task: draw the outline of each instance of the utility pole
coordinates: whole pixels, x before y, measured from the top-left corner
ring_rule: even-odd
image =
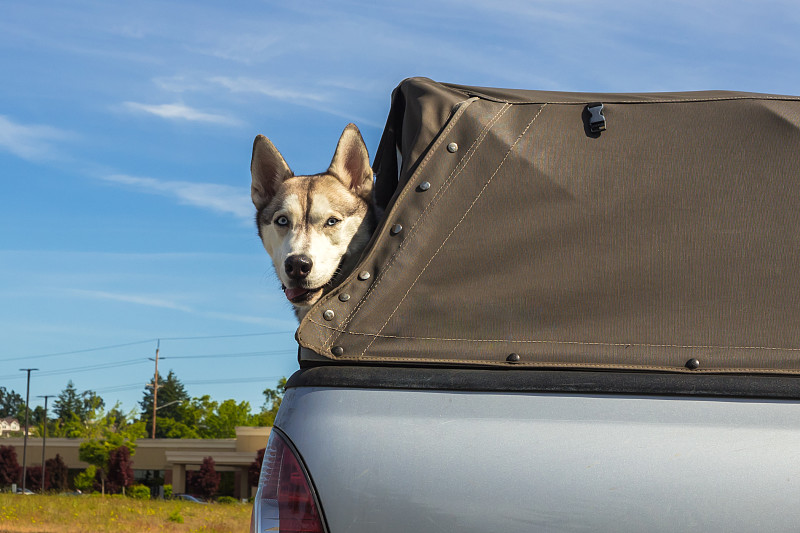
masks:
[[[152,427],[152,439],[155,439],[156,431],[157,392],[158,388],[158,364],[160,344],[160,339],[158,339],[157,346],[155,354],[155,368],[153,384],[153,404]]]
[[[26,368],[19,371],[27,371],[26,406],[24,436],[23,457],[22,483],[21,483],[23,496],[26,488],[26,463],[28,430],[29,420],[29,403],[30,381],[30,376],[32,371],[38,371],[38,368]]]
[[[47,410],[48,398],[56,396],[53,395],[41,395],[37,397],[45,399],[44,408],[44,426],[42,446],[42,450],[41,491],[43,495],[45,492],[45,475],[46,457],[45,453],[47,432],[47,425],[48,421],[47,414]]]

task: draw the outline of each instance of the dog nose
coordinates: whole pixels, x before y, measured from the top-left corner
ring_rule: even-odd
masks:
[[[288,276],[293,279],[302,279],[307,277],[312,268],[313,264],[312,260],[307,255],[294,255],[288,257],[285,261],[285,270]]]

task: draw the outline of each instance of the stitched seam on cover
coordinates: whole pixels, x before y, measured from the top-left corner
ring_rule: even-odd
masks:
[[[481,144],[490,130],[500,119],[511,106],[506,103],[491,119],[476,138],[467,151],[469,155],[457,164],[429,204],[425,208],[408,231],[406,236],[392,255],[384,268],[379,272],[374,283],[368,287],[367,291],[358,303],[345,318],[342,323],[341,328],[346,328],[352,318],[365,303],[390,270],[395,261],[415,233],[420,222],[428,216],[430,210],[437,205],[439,201],[458,175],[462,172],[476,152],[476,148]],[[414,178],[423,170],[437,149],[444,141],[447,135],[455,124],[456,121],[452,121],[448,127],[439,138],[433,148],[420,165],[408,183],[412,183]],[[398,205],[411,188],[407,186],[394,205]],[[333,333],[323,342],[323,347],[329,345],[333,337]]]
[[[390,315],[389,315],[377,334],[381,334],[383,330],[402,304],[417,282],[437,255],[443,248],[461,224],[466,218],[493,180],[511,153],[528,131],[533,123],[541,114],[547,104],[543,104],[514,142],[509,148],[507,152],[485,184],[463,215],[431,257],[409,287]],[[363,357],[377,338],[376,336],[366,347],[361,355]]]
[[[474,153],[473,151],[466,160],[459,162],[445,181],[444,187],[437,192],[430,204],[426,207],[406,234],[407,236],[391,256],[384,269],[378,274],[374,283],[368,287],[364,296],[345,318],[342,323],[342,328],[346,327],[352,318],[367,300],[371,294],[381,282],[385,274],[391,267],[397,257],[404,248],[407,240],[414,234],[419,221],[426,217],[429,211],[438,201],[443,193],[448,189],[452,179],[459,175]],[[447,127],[438,138],[435,144],[418,167],[413,176],[407,182],[411,184],[426,166],[436,150],[443,142],[454,126],[461,114],[467,110],[465,106],[449,123]],[[483,140],[488,132],[510,106],[505,104],[484,128],[467,151],[472,149]],[[411,192],[408,186],[400,195],[395,203],[396,206]],[[332,344],[332,334],[323,342],[323,347]]]
[[[443,143],[447,135],[453,128],[458,120],[468,107],[465,103],[471,104],[478,97],[472,97],[459,104],[459,108],[453,116],[448,122],[446,127],[442,132],[408,181],[411,184],[427,165],[439,146]],[[342,327],[346,327],[376,286],[378,285],[383,278],[383,274],[391,266],[399,252],[403,249],[406,238],[404,240],[393,254],[383,272],[379,273],[374,284],[369,286],[364,296],[352,310],[347,315],[342,322]],[[510,107],[507,105],[502,107],[481,133],[482,134],[490,128],[504,111]],[[395,205],[399,205],[406,196],[410,194],[410,187],[406,187],[401,193],[395,203]],[[323,341],[322,347],[332,344],[333,333]],[[460,161],[448,177],[445,183],[453,177],[453,173],[462,165]],[[417,219],[422,218],[426,213],[428,209],[427,206]],[[412,235],[416,224],[409,231],[406,235]],[[433,204],[441,193],[440,190],[432,201]],[[470,150],[481,137],[480,134],[473,143]]]
[[[800,352],[800,348],[759,346],[704,345],[659,344],[651,343],[621,343],[576,341],[542,340],[481,339],[404,336],[377,334],[342,330],[328,325],[317,322],[312,319],[313,323],[327,329],[334,330],[342,334],[390,339],[458,342],[495,343],[530,344],[573,345],[588,346],[623,347],[665,348],[695,350],[705,349],[726,350],[754,350]]]
[[[446,192],[455,180],[461,173],[475,154],[477,146],[481,144],[490,130],[499,120],[511,106],[505,104],[492,119],[487,124],[473,142],[468,151],[469,155],[454,168],[443,184],[442,188],[437,191],[433,199],[418,217],[406,234],[406,238],[402,241],[388,262],[386,266],[379,275],[374,284],[370,286],[362,299],[343,323],[344,328],[349,322],[349,320],[377,287],[384,277],[384,274],[389,271],[394,262],[414,234],[421,221],[428,216],[431,209],[436,206]],[[441,142],[444,142],[445,132],[441,138]],[[421,164],[418,171],[422,169]]]

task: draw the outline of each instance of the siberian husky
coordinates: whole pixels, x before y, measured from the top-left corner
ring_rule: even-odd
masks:
[[[302,319],[314,303],[352,271],[374,230],[376,223],[372,199],[373,174],[365,144],[357,127],[350,123],[343,131],[328,170],[320,174],[304,176],[295,176],[280,153],[266,136],[259,135],[255,138],[251,163],[251,197],[257,211],[256,220],[259,235],[265,248],[272,260],[286,297],[293,306],[298,319]]]

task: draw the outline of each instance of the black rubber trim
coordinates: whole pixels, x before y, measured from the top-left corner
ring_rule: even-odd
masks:
[[[287,388],[304,387],[320,387],[499,392],[658,395],[702,396],[734,398],[800,399],[800,377],[787,376],[683,374],[588,371],[476,369],[434,367],[430,368],[390,366],[342,365],[309,366],[298,371],[287,381]]]

